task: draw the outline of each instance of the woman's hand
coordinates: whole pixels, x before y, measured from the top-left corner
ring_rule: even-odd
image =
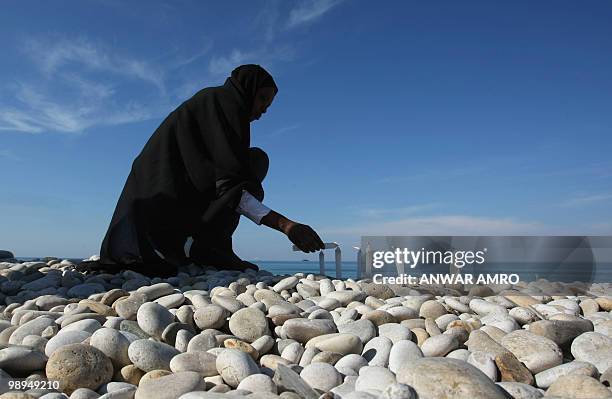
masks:
[[[291,242],[304,252],[315,252],[324,248],[324,244],[318,235],[310,226],[293,222],[287,228],[286,234]]]
[[[260,220],[262,224],[280,231],[287,235],[290,241],[294,244],[301,250],[305,252],[316,252],[316,251],[324,248],[324,243],[315,231],[309,226],[295,222],[274,211],[271,211]]]

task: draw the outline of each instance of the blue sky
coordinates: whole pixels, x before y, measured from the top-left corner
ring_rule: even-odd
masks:
[[[266,116],[251,125],[252,145],[266,149],[272,162],[265,184],[267,205],[293,219],[312,225],[326,241],[337,241],[346,247],[358,243],[360,235],[499,234],[612,234],[612,24],[612,3],[605,1],[410,1],[380,2],[341,0],[208,2],[198,1],[109,1],[4,2],[0,16],[0,198],[0,246],[22,256],[84,257],[97,253],[131,163],[153,131],[172,109],[202,87],[220,85],[236,65],[259,62],[273,74],[281,91]],[[283,235],[243,219],[235,236],[235,250],[245,259],[300,259]]]

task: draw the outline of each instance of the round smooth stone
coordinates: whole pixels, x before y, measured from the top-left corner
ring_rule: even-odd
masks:
[[[306,366],[300,373],[300,377],[312,388],[322,390],[320,391],[326,392],[339,385],[342,384],[343,380],[342,375],[331,365],[327,363],[312,363]]]
[[[253,308],[245,308],[239,310],[230,317],[229,322],[229,328],[232,333],[233,334],[240,339],[250,343],[265,335],[269,335],[268,321],[267,320],[264,313],[257,309]]]
[[[212,304],[208,304],[198,308],[194,314],[194,320],[196,324],[199,328],[203,330],[208,329],[215,329],[220,328],[224,325],[225,321],[229,314],[227,310],[220,306]]]
[[[372,321],[364,319],[360,319],[360,320],[348,322],[344,324],[338,325],[338,332],[343,333],[347,333],[359,336],[363,344],[365,344],[373,338],[377,336],[377,331],[376,327]]]
[[[93,334],[94,332],[102,327],[101,323],[97,320],[93,319],[83,319],[85,320],[80,320],[70,324],[60,330],[59,334],[70,331],[84,331]]]
[[[174,321],[174,315],[167,310],[164,306],[154,302],[148,302],[142,305],[141,305],[137,312],[137,322],[139,327],[149,335],[161,338],[162,334],[166,327]]]
[[[247,377],[241,381],[237,387],[238,390],[242,390],[249,391],[253,393],[259,393],[257,392],[277,394],[277,386],[269,376],[264,374],[252,374]]]
[[[149,380],[139,385],[134,397],[134,399],[176,399],[189,392],[202,391],[206,390],[204,380],[201,375],[195,372],[190,372],[186,371],[172,374]]]
[[[101,396],[98,393],[88,388],[78,388],[70,395],[70,399],[97,399]]]
[[[394,383],[385,388],[380,397],[380,399],[418,399],[418,396],[415,390],[411,387],[405,384]]]
[[[163,343],[145,339],[140,339],[131,343],[128,348],[128,356],[132,363],[140,369],[144,371],[160,370],[170,370],[170,362],[172,358],[181,353],[173,347]]]
[[[49,357],[53,354],[54,351],[64,346],[68,345],[82,342],[91,336],[91,333],[84,331],[67,331],[56,335],[50,339],[47,343],[45,347],[45,355]]]
[[[612,398],[612,392],[595,378],[589,376],[578,374],[570,374],[561,377],[551,384],[551,385],[546,392],[546,396],[555,396],[574,398]]]
[[[101,328],[92,335],[89,342],[90,345],[102,351],[106,356],[110,358],[113,363],[116,367],[122,367],[131,363],[128,354],[128,349],[131,341],[123,334],[115,329],[107,328]]]
[[[260,372],[259,368],[247,353],[233,349],[223,349],[218,355],[216,359],[216,369],[223,379],[225,383],[235,389],[241,381],[250,375],[259,373]]]
[[[430,318],[435,320],[439,317],[448,313],[446,309],[440,302],[433,300],[427,300],[420,306],[419,311],[419,316],[425,319]]]
[[[41,336],[42,333],[47,327],[56,325],[55,320],[44,316],[29,321],[22,324],[17,327],[10,336],[8,343],[12,345],[21,345],[23,338],[29,335],[36,335]]]
[[[71,344],[58,349],[52,354],[47,363],[45,369],[48,380],[59,380],[60,388],[63,392],[70,394],[78,388],[88,388],[96,391],[100,386],[111,381],[113,374],[113,368],[111,360],[102,352],[96,348],[88,345],[80,344]]]
[[[396,323],[387,323],[379,326],[378,330],[379,332],[379,336],[383,336],[389,338],[394,344],[402,340],[410,340],[412,337],[412,332],[406,327],[400,324]]]
[[[518,330],[510,333],[502,338],[501,345],[512,352],[516,357],[520,361],[534,374],[538,373],[549,368],[562,364],[562,352],[556,343],[549,339],[523,330]]]
[[[152,301],[161,297],[175,293],[174,288],[171,284],[162,282],[148,286],[144,286],[137,289],[137,292],[143,294],[146,298],[147,302]]]
[[[216,337],[212,334],[203,332],[193,337],[189,342],[187,346],[187,352],[201,351],[205,352],[213,348],[218,347]]]
[[[502,387],[504,390],[510,394],[512,398],[523,399],[538,399],[543,397],[542,392],[538,389],[532,386],[528,385],[524,383],[514,382],[498,382],[497,385]]]
[[[389,357],[389,368],[393,373],[397,373],[403,365],[421,358],[424,356],[421,350],[413,341],[403,340],[399,341],[392,346]]]
[[[355,384],[356,391],[376,390],[382,391],[389,385],[396,383],[395,375],[389,369],[382,367],[377,367],[368,366],[360,368],[359,375]]]
[[[424,356],[429,357],[440,357],[444,356],[453,350],[457,349],[459,345],[457,339],[451,335],[441,334],[439,335],[432,336],[425,340],[421,347]]]
[[[12,374],[16,373],[21,374],[43,369],[48,358],[42,353],[27,347],[13,346],[15,347],[7,347],[1,350],[0,351],[0,370],[3,370]]]
[[[175,373],[185,371],[191,371],[196,372],[204,377],[214,376],[218,374],[216,367],[216,356],[206,352],[199,352],[184,353],[174,356],[170,362],[170,370]]]
[[[349,354],[344,356],[336,362],[334,366],[335,366],[337,370],[344,370],[349,369],[355,371],[357,376],[360,369],[368,365],[368,361],[362,356],[357,354]]]
[[[369,366],[374,366],[387,367],[389,360],[390,352],[392,348],[393,344],[389,338],[383,337],[376,337],[371,340],[365,345],[363,350],[362,355],[368,362]]]
[[[477,368],[489,377],[493,381],[497,381],[497,367],[493,358],[491,355],[485,352],[480,352],[473,352],[468,356],[467,362]]]
[[[185,296],[181,293],[176,293],[168,295],[158,298],[154,302],[159,304],[167,309],[176,308],[182,305],[185,301]]]
[[[596,366],[600,374],[603,374],[608,368],[612,367],[612,338],[596,332],[586,332],[575,338],[571,345],[571,352],[575,359],[581,361],[588,362]]]
[[[337,332],[336,325],[332,320],[324,319],[317,319],[309,320],[311,319],[294,318],[286,321],[282,326],[282,330],[287,337],[304,344],[314,337]]]
[[[544,389],[550,387],[551,384],[559,378],[565,375],[572,374],[581,374],[593,377],[598,374],[596,367],[590,363],[579,361],[573,361],[543,371],[535,375],[536,386]]]
[[[445,398],[496,399],[506,399],[507,397],[500,388],[483,373],[472,365],[460,360],[445,358],[423,358],[407,364],[401,368],[396,377],[398,382],[409,385],[414,388],[420,398]]]
[[[134,292],[124,299],[117,300],[113,304],[118,316],[122,317],[127,320],[135,320],[137,312],[140,306],[147,302],[147,298],[143,293]]]
[[[314,337],[306,343],[306,348],[315,347],[321,351],[325,351],[337,353],[344,355],[352,353],[355,354],[361,354],[363,347],[362,342],[358,336],[352,334],[342,333],[333,333]]]

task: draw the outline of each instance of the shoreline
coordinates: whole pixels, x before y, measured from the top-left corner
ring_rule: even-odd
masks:
[[[612,396],[609,384],[612,379],[612,283],[558,283],[541,280],[513,285],[466,285],[458,284],[415,286],[374,284],[371,280],[337,279],[303,273],[276,275],[266,271],[233,272],[192,265],[181,268],[175,277],[151,279],[129,270],[113,274],[85,274],[74,271],[73,262],[59,259],[46,262],[0,263],[0,393],[9,392],[17,380],[30,382],[20,398],[104,398],[191,399],[223,397],[284,398],[390,398],[438,397],[499,399],[503,398],[574,397],[585,390],[601,397]],[[56,381],[59,387],[56,393],[32,388],[37,380],[39,385]]]

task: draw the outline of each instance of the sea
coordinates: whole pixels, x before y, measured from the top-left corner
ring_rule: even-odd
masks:
[[[535,281],[542,278],[552,281],[571,282],[580,281],[585,282],[612,283],[612,264],[608,263],[604,264],[600,263],[596,266],[587,268],[576,265],[566,265],[562,267],[544,264],[534,265],[521,264],[503,265],[488,265],[477,268],[465,268],[460,272],[476,274],[482,273],[491,274],[517,274],[521,281]],[[277,275],[289,275],[297,272],[319,274],[320,268],[318,261],[281,261],[249,260],[260,268]],[[336,275],[335,261],[325,261],[325,275],[334,278],[357,278],[357,261],[343,261],[340,276]],[[428,265],[427,269],[421,268],[411,270],[407,268],[404,273],[418,276],[425,273],[448,273],[448,265],[444,268]],[[373,273],[381,273],[385,275],[396,275],[396,270],[381,270],[373,269]],[[17,260],[28,261],[41,259],[30,257],[18,257]],[[69,259],[75,261],[80,261],[83,259]]]

